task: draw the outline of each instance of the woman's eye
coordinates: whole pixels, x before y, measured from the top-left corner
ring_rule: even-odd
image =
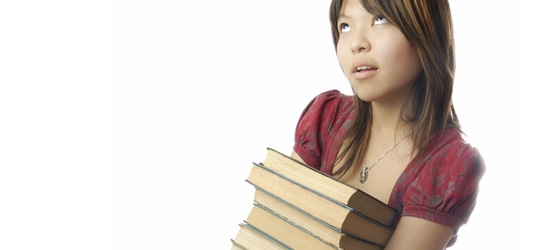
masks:
[[[340,32],[342,33],[347,32],[351,30],[351,27],[347,24],[346,23],[342,23],[341,25],[340,23]]]
[[[374,20],[373,25],[383,24],[388,22],[388,21],[385,17],[379,16],[380,17],[376,17]]]

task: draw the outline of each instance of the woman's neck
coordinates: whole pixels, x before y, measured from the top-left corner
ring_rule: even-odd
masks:
[[[372,107],[372,114],[373,116],[372,125],[370,129],[372,135],[380,135],[387,138],[394,138],[398,139],[403,137],[411,133],[411,126],[405,122],[401,118],[401,105],[384,105],[376,103],[371,103]]]

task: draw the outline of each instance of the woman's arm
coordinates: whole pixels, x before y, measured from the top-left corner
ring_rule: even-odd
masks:
[[[386,247],[385,250],[400,250],[404,249],[411,250],[440,250],[444,249],[453,234],[453,229],[434,222],[419,218],[407,216],[403,216],[399,221],[398,225]]]

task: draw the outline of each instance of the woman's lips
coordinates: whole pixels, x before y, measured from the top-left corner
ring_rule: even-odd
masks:
[[[378,70],[378,68],[367,66],[362,65],[355,68],[355,70],[353,73],[353,77],[358,80],[361,80],[369,78],[373,76]]]

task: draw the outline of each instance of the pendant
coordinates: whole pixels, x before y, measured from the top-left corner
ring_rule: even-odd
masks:
[[[368,176],[368,172],[367,168],[362,168],[362,169],[359,174],[360,180],[359,178],[360,182],[360,183],[364,183],[366,180]]]

